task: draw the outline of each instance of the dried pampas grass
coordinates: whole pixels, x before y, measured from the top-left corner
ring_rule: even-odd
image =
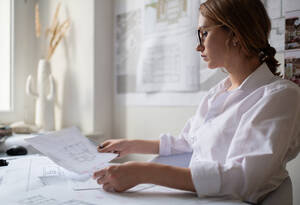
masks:
[[[37,3],[35,6],[35,29],[36,37],[39,38],[40,36],[41,28],[39,16],[39,7]]]
[[[55,12],[50,28],[47,28],[45,32],[46,38],[50,38],[49,43],[46,55],[46,60],[50,60],[56,49],[59,44],[65,35],[67,31],[70,27],[70,20],[69,18],[64,21],[61,23],[59,22],[58,17],[61,5],[61,3],[59,3],[56,8]],[[35,9],[35,21],[36,37],[38,38],[40,37],[41,29],[40,21],[39,16],[39,9],[38,4],[36,4]]]

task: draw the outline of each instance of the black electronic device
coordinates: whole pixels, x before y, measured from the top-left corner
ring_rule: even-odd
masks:
[[[17,145],[19,146],[14,146],[9,148],[6,152],[7,155],[13,156],[22,155],[26,155],[27,153],[27,149],[25,147],[21,146]]]
[[[0,167],[4,166],[8,166],[9,163],[5,160],[4,159],[0,159]]]

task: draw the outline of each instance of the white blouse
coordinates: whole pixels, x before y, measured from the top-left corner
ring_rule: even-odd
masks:
[[[186,152],[193,152],[189,167],[191,169],[192,179],[198,196],[221,196],[226,195],[243,200],[256,203],[278,187],[288,175],[285,167],[287,162],[296,157],[300,149],[300,89],[296,84],[273,75],[264,63],[245,79],[243,83],[236,89],[232,91],[227,91],[231,84],[228,77],[209,90],[201,101],[196,113],[186,124],[178,137],[163,133],[160,138],[160,155],[168,155]]]

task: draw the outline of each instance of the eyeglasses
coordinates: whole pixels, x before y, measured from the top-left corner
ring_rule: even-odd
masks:
[[[208,34],[208,31],[219,27],[221,27],[224,25],[215,25],[213,26],[209,26],[201,27],[197,30],[198,34],[199,45],[203,45],[204,42]]]

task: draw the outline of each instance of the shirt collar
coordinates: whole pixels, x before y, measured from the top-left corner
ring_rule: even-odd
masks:
[[[237,90],[244,91],[251,91],[256,89],[264,85],[269,84],[272,79],[274,79],[275,75],[271,72],[266,63],[263,63],[243,81],[241,85],[233,91]],[[221,87],[225,90],[227,90],[231,85],[230,79],[228,76],[224,81],[223,85]]]

